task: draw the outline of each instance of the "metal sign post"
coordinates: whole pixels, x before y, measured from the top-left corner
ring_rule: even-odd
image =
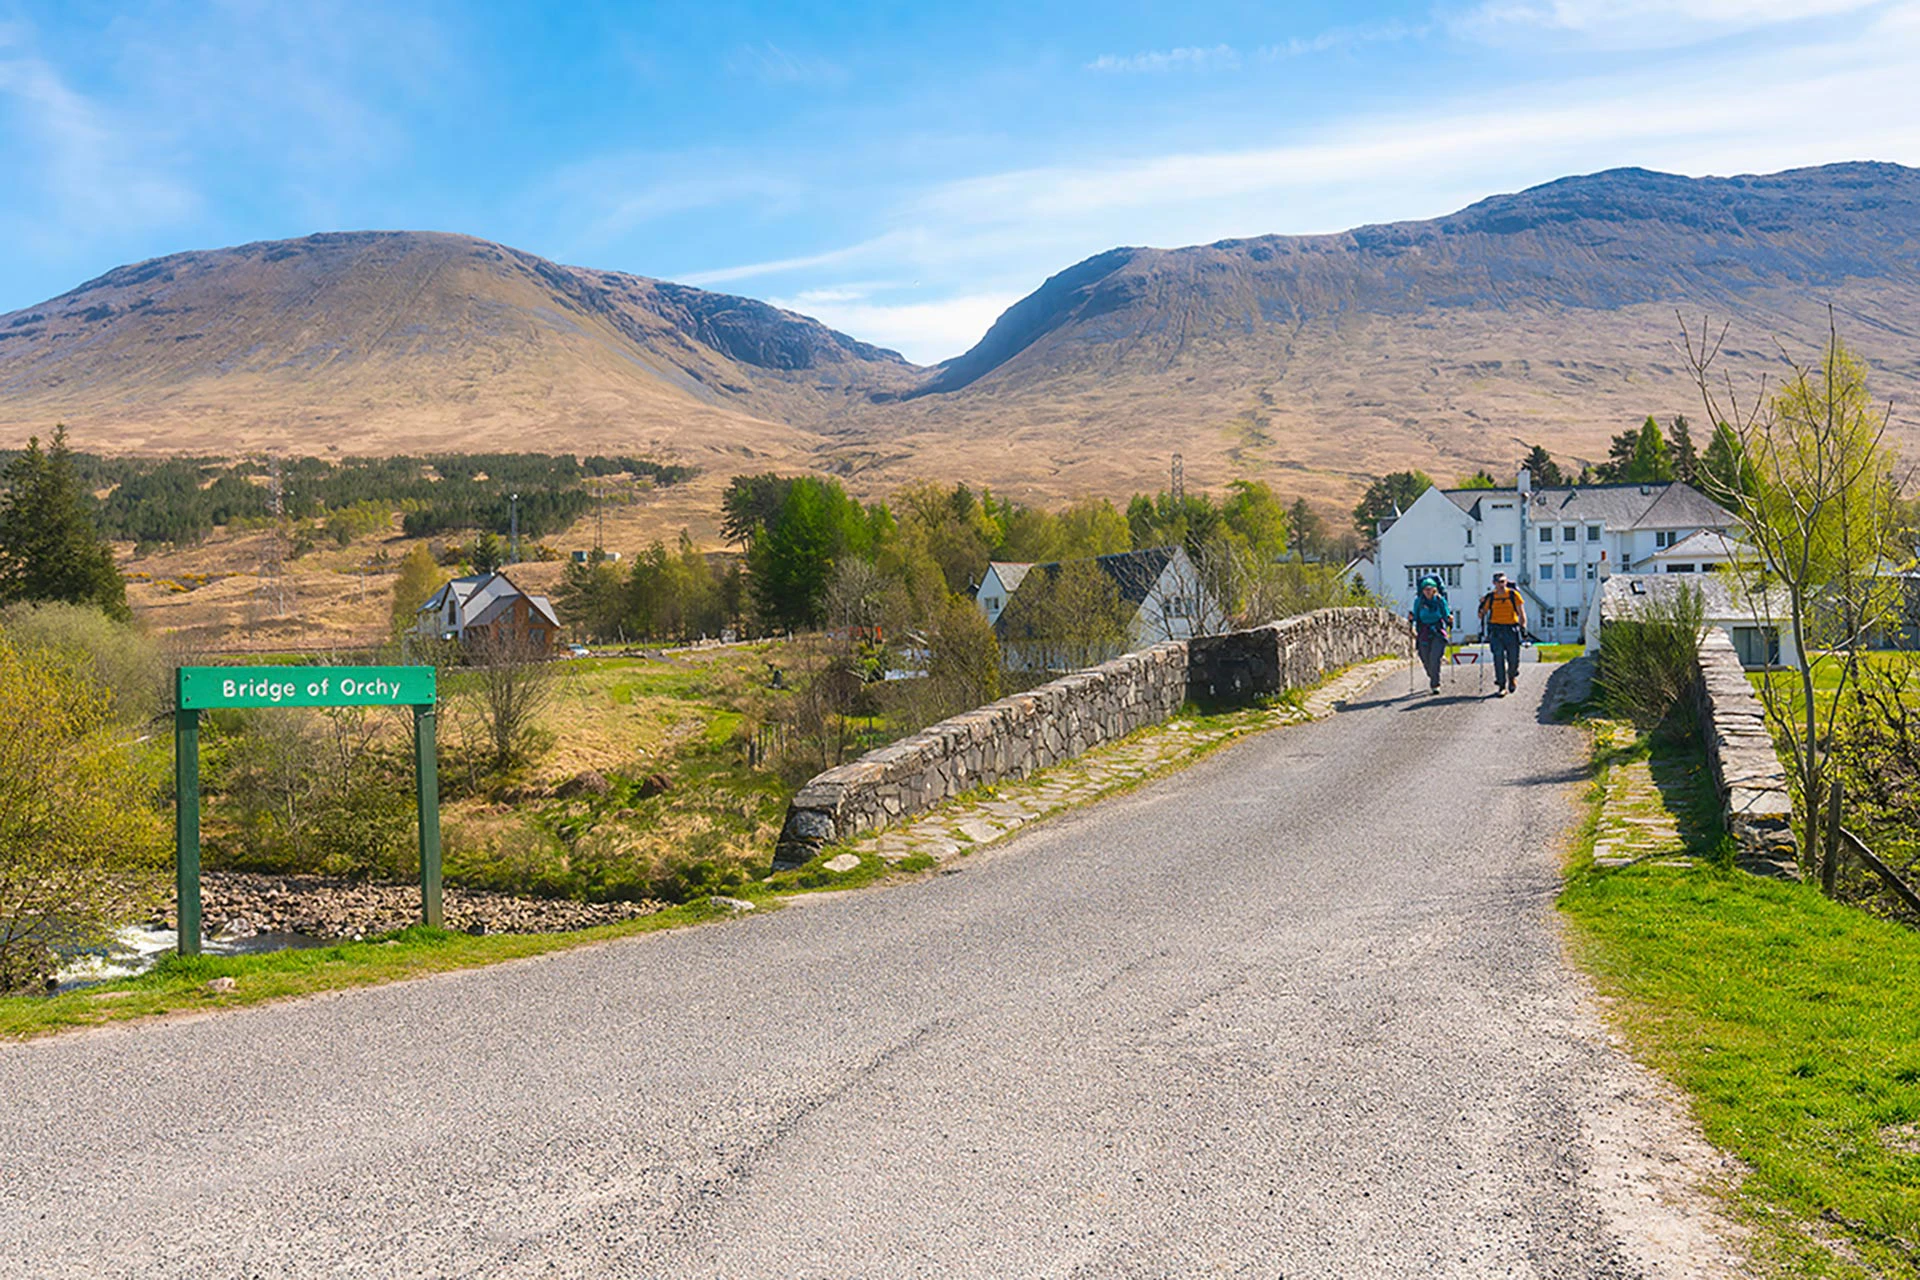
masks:
[[[204,709],[242,707],[410,706],[414,712],[415,757],[423,922],[433,928],[442,926],[442,881],[435,732],[436,679],[432,666],[390,666],[386,667],[180,667],[176,673],[176,862],[178,901],[178,950],[181,955],[198,955],[201,949],[199,732],[199,713]]]

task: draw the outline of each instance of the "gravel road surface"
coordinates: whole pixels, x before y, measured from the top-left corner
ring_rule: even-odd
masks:
[[[1659,1151],[1661,1111],[1598,1026],[1564,957],[1552,907],[1559,842],[1574,821],[1582,736],[1537,718],[1543,671],[1529,667],[1517,699],[1407,698],[1397,675],[1332,719],[1260,735],[1134,793],[1061,818],[913,885],[811,899],[779,913],[368,991],[0,1046],[0,1276],[205,1277],[1185,1277],[1621,1276],[1711,1274],[1697,1221],[1673,1210],[1619,1150]]]

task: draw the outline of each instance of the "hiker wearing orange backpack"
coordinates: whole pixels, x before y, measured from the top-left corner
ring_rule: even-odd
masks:
[[[1478,611],[1483,633],[1491,651],[1497,696],[1503,697],[1516,690],[1522,632],[1526,629],[1525,601],[1521,593],[1510,585],[1504,572],[1493,574],[1493,588],[1481,598]]]

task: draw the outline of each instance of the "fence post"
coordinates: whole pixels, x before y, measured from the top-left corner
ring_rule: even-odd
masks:
[[[1842,785],[1838,779],[1832,779],[1829,789],[1829,803],[1827,807],[1828,824],[1825,843],[1825,857],[1821,867],[1821,883],[1823,893],[1830,898],[1835,897],[1836,891],[1838,862],[1841,854],[1840,843],[1840,833],[1842,826]]]

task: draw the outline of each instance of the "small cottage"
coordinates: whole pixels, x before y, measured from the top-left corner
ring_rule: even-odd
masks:
[[[431,639],[458,642],[464,650],[490,642],[510,639],[520,651],[539,656],[550,656],[562,627],[548,598],[526,593],[499,571],[453,579],[436,591],[417,611],[413,634]]]

